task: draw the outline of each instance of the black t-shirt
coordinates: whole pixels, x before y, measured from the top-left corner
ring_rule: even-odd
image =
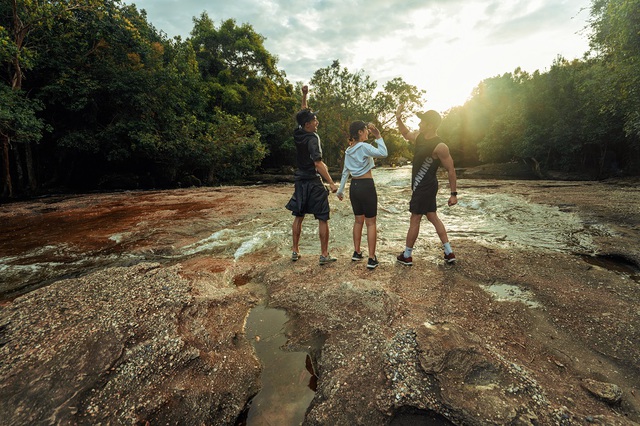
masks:
[[[298,180],[312,179],[317,177],[318,175],[315,165],[315,162],[322,161],[322,150],[319,136],[314,132],[307,132],[301,128],[297,128],[294,132],[294,140],[296,148],[296,153],[297,169],[295,173],[295,179]]]

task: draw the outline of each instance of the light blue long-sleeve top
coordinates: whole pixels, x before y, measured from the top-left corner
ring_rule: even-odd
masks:
[[[375,140],[377,148],[371,144],[364,142],[360,142],[346,149],[345,152],[344,165],[339,190],[338,188],[337,195],[343,195],[345,186],[349,176],[359,177],[365,174],[370,170],[375,167],[374,158],[385,158],[388,154],[387,148],[382,137]]]

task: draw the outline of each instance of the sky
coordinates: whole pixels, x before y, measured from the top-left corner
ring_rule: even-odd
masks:
[[[302,82],[306,84],[317,70],[328,66],[337,60],[352,73],[362,71],[381,87],[390,80],[399,76],[406,82],[426,91],[424,109],[434,109],[441,112],[463,104],[482,80],[514,71],[518,67],[528,72],[547,71],[558,56],[571,60],[582,57],[588,50],[588,29],[586,29],[591,0],[285,0],[124,0],[146,11],[148,21],[158,30],[170,37],[188,38],[193,27],[193,18],[206,12],[216,25],[231,18],[239,25],[246,23],[265,38],[265,48],[278,59],[277,65],[291,83]]]

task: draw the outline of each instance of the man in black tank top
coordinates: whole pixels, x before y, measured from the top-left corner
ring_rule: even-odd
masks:
[[[448,203],[449,207],[457,204],[457,184],[454,164],[447,145],[437,134],[437,130],[441,122],[441,117],[439,113],[433,110],[416,114],[421,120],[419,130],[411,132],[404,124],[401,115],[404,105],[400,105],[396,112],[398,127],[404,138],[414,143],[414,152],[411,183],[412,193],[409,209],[411,213],[410,226],[407,233],[405,250],[397,258],[399,263],[412,266],[412,251],[419,234],[421,219],[425,214],[428,220],[432,223],[443,245],[445,262],[454,263],[456,259],[449,242],[445,226],[437,215],[436,197],[438,190],[437,170],[441,164],[447,171],[451,194]]]

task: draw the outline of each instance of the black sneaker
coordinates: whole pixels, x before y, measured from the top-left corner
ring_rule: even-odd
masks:
[[[407,257],[404,256],[404,252],[397,256],[397,261],[403,265],[412,266],[412,258],[411,256],[407,258]]]
[[[358,261],[363,260],[363,257],[362,252],[359,253],[355,251],[354,252],[352,256],[352,261]]]
[[[367,268],[370,269],[375,269],[379,264],[378,260],[377,262],[377,257],[374,256],[374,258],[370,258],[368,259]]]

